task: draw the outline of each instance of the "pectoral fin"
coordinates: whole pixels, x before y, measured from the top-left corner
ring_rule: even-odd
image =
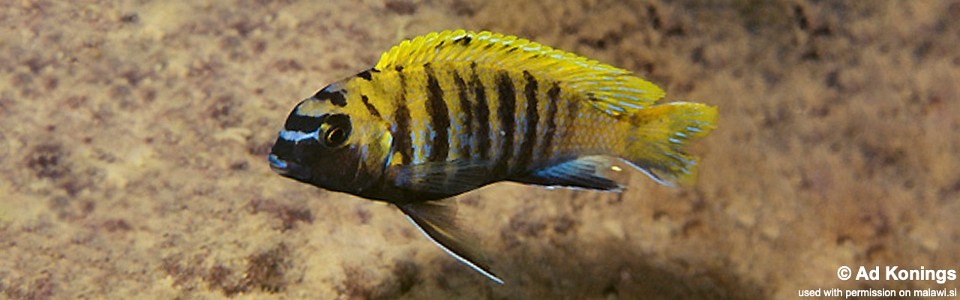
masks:
[[[484,161],[462,160],[430,162],[412,165],[397,166],[395,181],[395,185],[403,189],[434,195],[440,195],[445,198],[478,188],[489,183],[489,163]]]
[[[417,228],[429,239],[450,255],[490,279],[498,283],[503,284],[502,280],[490,270],[487,260],[478,247],[470,241],[475,241],[470,234],[456,227],[456,209],[452,205],[433,202],[422,202],[418,203],[397,204],[398,207]]]

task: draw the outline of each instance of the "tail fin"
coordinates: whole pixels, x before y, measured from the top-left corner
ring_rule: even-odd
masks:
[[[696,181],[698,158],[687,154],[683,151],[687,142],[704,136],[716,127],[717,117],[717,108],[698,103],[680,102],[674,102],[644,108],[628,117],[630,122],[636,126],[635,131],[628,135],[626,149],[622,157],[660,183],[668,186],[685,185],[691,184]]]

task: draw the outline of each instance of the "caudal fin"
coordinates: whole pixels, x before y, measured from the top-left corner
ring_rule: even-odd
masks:
[[[717,117],[717,108],[698,103],[680,102],[674,102],[646,107],[627,117],[637,128],[627,136],[627,144],[623,158],[646,173],[655,180],[664,185],[671,186],[692,184],[696,179],[697,167],[699,160],[696,156],[689,155],[684,152],[687,143],[704,136],[716,127]]]

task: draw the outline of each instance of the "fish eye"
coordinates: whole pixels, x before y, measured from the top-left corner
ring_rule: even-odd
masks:
[[[323,125],[324,139],[324,144],[329,147],[338,147],[345,143],[349,136],[350,132],[350,121],[348,116],[338,114],[329,117]]]
[[[325,138],[325,143],[329,146],[338,146],[346,141],[347,134],[344,130],[338,127],[332,127],[326,131]]]

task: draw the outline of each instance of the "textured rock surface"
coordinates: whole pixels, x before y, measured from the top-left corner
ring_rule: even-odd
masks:
[[[85,1],[81,4],[27,0],[0,2],[0,298],[41,299],[393,298],[794,298],[800,288],[957,288],[957,281],[941,285],[927,281],[839,281],[835,275],[839,265],[959,268],[960,157],[960,101],[960,3],[953,1],[878,2],[768,1],[551,1],[340,1],[323,5],[302,1]],[[461,27],[515,34],[634,71],[664,87],[670,100],[691,99],[720,106],[720,127],[692,150],[703,157],[700,182],[690,189],[665,189],[636,172],[630,174],[630,189],[621,195],[499,184],[459,197],[461,217],[482,237],[507,285],[496,285],[458,264],[424,239],[391,207],[310,187],[272,174],[264,158],[291,106],[325,85],[373,65],[383,50],[403,39],[431,31]]]

